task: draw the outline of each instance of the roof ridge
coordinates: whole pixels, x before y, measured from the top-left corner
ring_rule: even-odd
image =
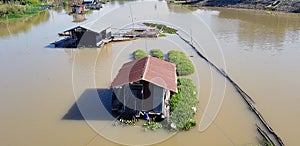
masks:
[[[144,77],[148,69],[148,65],[150,58],[148,55],[147,58],[145,59],[147,59],[145,64],[144,67],[142,75],[141,79],[142,78],[144,81]]]

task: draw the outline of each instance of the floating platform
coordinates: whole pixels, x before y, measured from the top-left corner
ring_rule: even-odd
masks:
[[[66,38],[52,43],[50,44],[53,44],[55,48],[71,48],[76,47],[76,39],[70,38]]]

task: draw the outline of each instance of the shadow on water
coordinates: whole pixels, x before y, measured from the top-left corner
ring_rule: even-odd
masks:
[[[62,118],[62,120],[111,120],[113,116],[112,117],[111,110],[111,99],[113,91],[112,89],[86,89],[81,95],[78,99],[71,107],[68,111]],[[94,99],[92,99],[95,95],[96,92],[97,93],[102,105],[100,105],[95,108]],[[86,113],[82,113],[80,109],[82,108],[86,108],[87,106],[91,112],[89,112],[87,116]],[[101,113],[99,115],[99,108]],[[80,106],[78,106],[78,103],[80,103]]]
[[[53,44],[49,44],[47,45],[43,48],[52,49],[58,49],[54,47],[56,46]],[[64,49],[66,48],[62,48],[60,49]]]

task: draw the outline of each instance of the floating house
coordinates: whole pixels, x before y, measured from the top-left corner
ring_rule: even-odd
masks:
[[[57,47],[67,47],[65,48],[72,47],[98,47],[106,42],[109,42],[111,38],[112,34],[111,33],[111,28],[109,25],[103,24],[90,24],[92,25],[87,25],[77,26],[73,28],[67,30],[62,33],[59,33],[60,36],[64,36],[65,38],[57,42],[51,43],[54,44],[56,48]]]
[[[82,3],[81,5],[72,5],[71,8],[72,6],[72,10],[71,14],[84,14],[85,12],[85,7]]]
[[[117,75],[114,79],[111,85],[114,91],[112,99],[112,112],[120,114],[121,113],[126,113],[127,115],[131,115],[138,118],[146,114],[151,118],[158,119],[163,119],[169,116],[169,101],[171,92],[177,92],[177,86],[176,65],[172,63],[164,61],[160,59],[153,57],[145,57],[140,59],[125,63],[119,71]]]
[[[91,4],[95,1],[93,0],[83,0],[82,3],[83,4]]]

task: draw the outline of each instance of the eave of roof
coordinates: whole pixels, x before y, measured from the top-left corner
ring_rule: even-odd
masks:
[[[117,75],[113,81],[111,85],[113,87],[119,87],[129,83],[135,82],[140,80],[144,80],[152,83],[156,85],[172,91],[177,93],[177,82],[176,69],[176,65],[172,63],[168,62],[152,57],[145,57],[140,59],[129,62],[124,64]]]

